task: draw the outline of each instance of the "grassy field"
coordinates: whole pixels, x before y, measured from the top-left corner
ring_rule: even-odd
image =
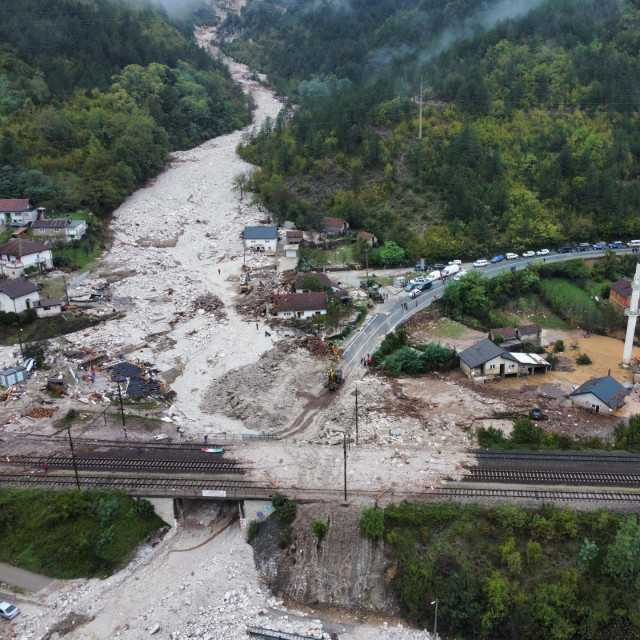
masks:
[[[50,492],[37,489],[18,490],[4,489],[0,491],[0,560],[31,571],[57,578],[106,577],[127,563],[133,555],[140,542],[163,527],[164,523],[154,512],[148,501],[134,499],[121,492],[99,490]]]
[[[464,324],[457,322],[446,317],[445,317],[440,320],[441,321],[430,330],[430,334],[432,338],[439,339],[447,338],[451,339],[455,339],[460,337],[466,333],[468,329]]]

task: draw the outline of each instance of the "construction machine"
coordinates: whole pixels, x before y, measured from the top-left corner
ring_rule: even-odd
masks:
[[[343,383],[342,370],[340,369],[333,369],[333,368],[329,370],[327,381],[326,385],[330,392],[334,391]]]
[[[240,293],[243,294],[247,294],[251,292],[253,288],[254,287],[250,284],[242,284],[241,286]]]
[[[342,350],[334,343],[330,343],[330,347],[333,355],[337,358],[340,358],[342,355]]]

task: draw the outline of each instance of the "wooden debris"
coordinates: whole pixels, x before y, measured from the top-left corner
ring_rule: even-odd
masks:
[[[57,408],[34,407],[29,409],[26,413],[27,416],[35,418],[51,418],[57,409]]]
[[[278,484],[272,479],[266,470],[265,469],[264,474],[265,476],[273,488],[278,489],[280,488]]]

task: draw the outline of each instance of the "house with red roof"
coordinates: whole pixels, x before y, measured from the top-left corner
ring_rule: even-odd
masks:
[[[322,232],[329,237],[335,237],[340,235],[344,235],[349,227],[349,223],[342,219],[333,217],[324,217],[322,221]]]
[[[320,292],[283,294],[277,297],[271,309],[271,314],[279,318],[288,319],[307,319],[312,318],[317,315],[326,314],[328,309],[328,300],[326,292]]]
[[[24,270],[30,267],[37,267],[39,271],[53,268],[53,262],[52,249],[50,245],[40,243],[20,238],[17,238],[0,245],[0,273],[6,277],[11,278],[15,278],[19,277],[23,274]]]
[[[374,234],[364,231],[362,231],[357,234],[357,240],[361,239],[365,240],[370,247],[378,244],[377,238]]]
[[[45,207],[36,207],[30,203],[29,199],[0,199],[0,224],[13,227],[20,227],[31,223],[44,215]]]

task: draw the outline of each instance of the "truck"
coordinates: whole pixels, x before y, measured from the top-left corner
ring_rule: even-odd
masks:
[[[382,295],[379,290],[378,287],[371,287],[367,290],[371,300],[375,302],[383,302],[383,298]]]
[[[443,269],[442,273],[442,277],[447,277],[452,276],[456,274],[460,271],[461,268],[459,264],[451,264],[449,265]]]
[[[370,278],[365,278],[367,279],[360,280],[360,288],[367,290],[371,288],[376,288],[376,289],[380,287],[380,283],[375,280],[376,279]]]

